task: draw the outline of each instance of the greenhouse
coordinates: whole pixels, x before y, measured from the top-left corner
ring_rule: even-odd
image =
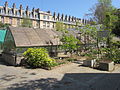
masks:
[[[7,62],[12,65],[15,65],[20,64],[22,57],[23,52],[27,50],[29,48],[34,48],[34,47],[36,48],[43,47],[47,49],[50,54],[54,56],[57,53],[55,53],[57,49],[57,46],[61,45],[62,43],[59,38],[60,33],[59,31],[59,36],[57,32],[50,29],[46,30],[48,29],[36,29],[24,27],[9,27],[6,33],[6,35],[4,43],[4,49],[3,54],[2,54],[6,62]]]
[[[6,34],[6,30],[0,30],[0,55],[3,49],[3,45],[5,38]]]

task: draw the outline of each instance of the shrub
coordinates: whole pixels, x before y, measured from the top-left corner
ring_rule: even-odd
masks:
[[[46,68],[50,68],[56,64],[55,60],[50,58],[48,54],[46,49],[42,48],[29,48],[28,50],[23,53],[23,54],[27,61],[28,65],[32,66],[33,67],[39,67]]]
[[[116,63],[120,63],[120,49],[118,48],[112,48],[112,60]]]
[[[102,56],[113,61],[116,63],[120,63],[120,49],[118,47],[114,46],[110,47],[112,48],[102,48],[101,50],[104,56]]]

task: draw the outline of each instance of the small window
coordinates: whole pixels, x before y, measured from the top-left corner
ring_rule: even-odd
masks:
[[[29,17],[32,18],[32,13],[31,14],[30,12]]]
[[[47,16],[48,21],[49,20],[49,16]]]
[[[20,23],[20,19],[17,19],[17,24],[19,27]]]
[[[35,18],[38,19],[38,15],[36,13]]]
[[[2,13],[3,15],[4,13],[4,9],[1,9]]]
[[[1,20],[3,24],[4,22],[4,17],[2,15]]]
[[[20,12],[18,10],[18,16],[20,16]]]
[[[44,20],[43,25],[43,27],[46,27],[46,22]]]
[[[16,10],[16,15],[18,15],[18,12]]]
[[[43,19],[46,19],[46,15],[45,16],[44,14]]]
[[[12,26],[12,17],[8,18],[10,19],[10,23]]]
[[[0,8],[0,13],[2,13],[2,10]]]
[[[22,13],[22,16],[24,16],[24,13]]]
[[[8,11],[9,15],[12,15],[12,10],[10,10]]]

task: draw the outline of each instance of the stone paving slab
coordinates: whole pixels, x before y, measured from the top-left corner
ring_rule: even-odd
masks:
[[[120,90],[120,80],[119,82],[120,76],[120,65],[117,66],[116,70],[115,70],[112,72],[110,72],[102,71],[86,67],[81,66],[81,64],[73,63],[61,66],[62,67],[58,67],[52,70],[36,69],[26,69],[22,67],[16,67],[4,65],[1,61],[0,64],[0,90]]]

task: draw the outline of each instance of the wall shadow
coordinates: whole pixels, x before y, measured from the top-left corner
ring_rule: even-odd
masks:
[[[0,65],[2,65],[11,66],[9,64],[5,62],[5,61],[2,57],[1,55],[0,58]]]
[[[27,82],[25,81],[11,85],[7,90],[120,90],[120,74],[118,73],[66,73],[62,79],[63,80],[59,81],[55,78],[40,79],[36,80],[27,81]]]

